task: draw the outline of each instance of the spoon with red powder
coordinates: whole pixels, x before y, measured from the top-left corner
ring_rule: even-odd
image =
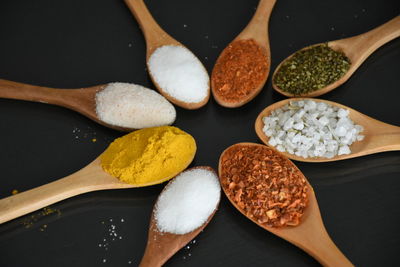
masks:
[[[336,246],[329,236],[324,226],[316,198],[312,187],[302,173],[288,158],[264,145],[252,143],[238,143],[227,148],[221,155],[219,161],[219,174],[221,187],[232,204],[243,214],[259,226],[301,248],[324,266],[354,266]]]
[[[221,106],[232,108],[239,107],[247,103],[257,96],[266,83],[270,68],[270,49],[268,33],[268,26],[269,18],[276,0],[260,0],[256,11],[252,19],[242,32],[224,49],[218,58],[212,72],[211,81],[211,87],[214,98]]]

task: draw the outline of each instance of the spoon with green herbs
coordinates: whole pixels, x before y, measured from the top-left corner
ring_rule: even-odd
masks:
[[[368,32],[352,37],[309,46],[302,49],[296,52],[281,62],[276,69],[273,75],[272,82],[273,88],[278,92],[286,96],[291,97],[299,96],[306,97],[316,97],[333,90],[348,80],[364,61],[376,50],[388,42],[400,36],[400,17],[399,15],[386,23]]]

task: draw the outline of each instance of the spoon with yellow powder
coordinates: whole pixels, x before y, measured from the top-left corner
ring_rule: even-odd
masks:
[[[148,128],[133,132],[115,140],[100,156],[87,166],[75,173],[54,182],[0,200],[0,224],[68,198],[91,191],[140,187],[158,184],[171,179],[185,169],[193,160],[196,150],[196,144],[194,138],[187,133],[175,127],[167,126]]]

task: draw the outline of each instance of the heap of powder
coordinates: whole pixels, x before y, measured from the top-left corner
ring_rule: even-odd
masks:
[[[212,81],[214,93],[218,94],[220,98],[227,102],[234,102],[239,101],[246,97],[250,94],[264,82],[268,74],[269,68],[266,52],[263,49],[257,42],[251,39],[235,41],[227,46],[217,61],[212,72]]]
[[[148,64],[150,73],[155,81],[162,89],[166,93],[177,100],[188,103],[198,103],[204,100],[208,96],[209,86],[209,79],[208,74],[202,64],[186,47],[167,45],[158,48],[153,52],[149,59]]]
[[[123,127],[136,129],[159,126],[172,124],[175,120],[176,116],[175,108],[162,96],[153,90],[144,87],[139,85],[126,83],[110,83],[102,90],[96,94],[96,112],[100,120],[108,124]]]
[[[275,110],[267,117],[263,117],[264,126],[263,131],[269,138],[268,144],[275,147],[282,152],[287,152],[304,158],[313,157],[320,157],[331,158],[337,155],[348,154],[352,153],[349,146],[356,141],[360,141],[365,137],[358,134],[363,131],[363,127],[359,125],[355,125],[349,116],[349,110],[344,109],[321,102],[317,102],[312,100],[300,101],[292,101],[287,105]]]
[[[218,178],[214,171],[201,168],[193,168],[182,173],[169,183],[160,195],[156,203],[154,216],[157,225],[157,229],[161,232],[166,232],[176,234],[185,234],[193,231],[201,226],[207,221],[210,216],[216,209],[220,199],[220,186]]]
[[[333,50],[326,44],[322,44],[300,50],[284,62],[279,68],[273,78],[275,85],[283,91],[296,95],[302,95],[323,88],[332,83],[340,79],[350,68],[350,61],[344,53]]]
[[[185,132],[175,127],[169,126],[161,126],[163,127],[146,128],[133,132],[115,140],[106,150],[101,156],[101,163],[103,170],[124,182],[137,185],[150,185],[160,183],[173,177],[182,171],[190,164],[194,157],[196,150],[196,144],[194,138]]]

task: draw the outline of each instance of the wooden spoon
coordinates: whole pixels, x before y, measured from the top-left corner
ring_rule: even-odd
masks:
[[[162,29],[154,19],[149,11],[146,6],[143,0],[124,0],[126,4],[132,13],[139,24],[144,35],[146,42],[147,49],[146,56],[147,66],[150,70],[149,63],[149,59],[155,50],[160,47],[167,45],[179,46],[187,48],[179,42],[173,38]],[[155,80],[149,71],[151,80],[157,89],[163,96],[176,105],[186,109],[197,109],[203,106],[208,102],[210,95],[210,90],[208,87],[208,92],[206,97],[202,101],[194,103],[185,102],[173,97],[163,90],[163,89]],[[205,72],[207,72],[203,65],[202,65]]]
[[[182,235],[169,233],[167,232],[163,233],[158,230],[156,222],[154,216],[155,212],[154,208],[153,210],[150,222],[149,230],[148,235],[148,239],[144,255],[139,266],[142,267],[154,267],[161,266],[169,259],[178,251],[187,244],[201,232],[204,231],[203,230],[211,220],[217,210],[218,203],[214,211],[203,225],[191,232]],[[191,168],[194,169],[204,169],[209,171],[216,172],[210,167],[203,166]],[[164,189],[167,188],[168,184]]]
[[[94,86],[86,88],[74,89],[59,89],[37,86],[31,85],[10,81],[0,79],[0,98],[14,99],[38,102],[62,106],[80,113],[85,116],[102,125],[107,127],[121,131],[130,131],[134,129],[128,128],[120,127],[106,123],[97,116],[96,109],[96,93],[102,90],[108,84]]]
[[[222,106],[230,108],[234,108],[239,107],[247,103],[253,99],[257,96],[264,86],[267,80],[271,61],[270,58],[270,49],[268,29],[269,21],[270,16],[276,0],[260,0],[258,6],[254,15],[251,20],[245,28],[231,43],[233,43],[236,41],[253,39],[260,47],[264,52],[267,58],[267,64],[268,68],[267,73],[265,77],[256,89],[255,87],[252,92],[248,95],[242,99],[236,102],[228,102],[223,99],[219,94],[216,87],[215,82],[215,78],[211,77],[211,82],[212,92],[216,102]],[[226,51],[226,47],[217,60],[217,63],[221,59],[223,55]]]
[[[273,110],[280,108],[292,101],[303,100],[312,100],[318,102],[322,102],[334,106],[349,110],[349,116],[354,123],[363,126],[364,130],[360,133],[365,137],[362,141],[355,141],[350,147],[351,153],[347,155],[342,155],[331,158],[313,157],[315,158],[304,158],[285,152],[281,153],[289,158],[294,160],[306,162],[324,162],[341,160],[387,151],[393,151],[400,150],[400,127],[395,126],[388,124],[382,122],[367,116],[355,110],[343,105],[330,101],[320,99],[308,98],[294,98],[290,99],[287,99],[274,103],[263,110],[258,116],[255,122],[255,130],[258,136],[262,141],[264,143],[268,145],[269,137],[266,136],[263,131],[264,124],[262,118],[270,115]],[[276,148],[271,146],[271,148],[277,151]]]
[[[230,201],[240,212],[262,228],[290,242],[306,252],[313,257],[324,266],[330,266],[334,267],[339,266],[354,266],[342,253],[333,242],[329,236],[324,226],[313,188],[295,164],[294,164],[288,159],[293,168],[297,170],[307,182],[310,189],[308,192],[308,204],[302,217],[299,225],[295,226],[289,226],[278,228],[270,227],[260,224],[253,218],[248,217],[243,209],[240,208],[225,190],[223,183],[224,179],[221,167],[222,166],[221,161],[227,150],[235,146],[253,146],[266,147],[263,145],[252,143],[238,143],[226,149],[221,155],[219,162],[219,176],[222,187],[226,195]]]
[[[282,90],[275,84],[274,79],[277,72],[283,63],[291,58],[293,54],[280,63],[274,72],[272,80],[272,85],[275,90],[281,94],[290,97],[300,96],[305,97],[317,97],[333,90],[348,80],[364,61],[376,50],[388,42],[400,36],[400,17],[399,15],[386,23],[368,32],[352,37],[328,42],[328,46],[334,50],[344,53],[349,59],[351,63],[349,70],[338,80],[321,89],[300,95],[295,95]],[[321,45],[321,44],[311,45],[300,50],[310,49],[311,47]]]
[[[82,169],[66,177],[50,183],[0,200],[0,224],[29,213],[68,198],[85,193],[94,191],[110,189],[118,189],[142,187],[158,184],[170,179],[177,175],[181,170],[160,180],[142,184],[130,184],[123,182],[107,173],[102,168],[100,158],[99,157]],[[190,164],[194,157],[194,152],[192,157],[187,159],[186,168]]]

